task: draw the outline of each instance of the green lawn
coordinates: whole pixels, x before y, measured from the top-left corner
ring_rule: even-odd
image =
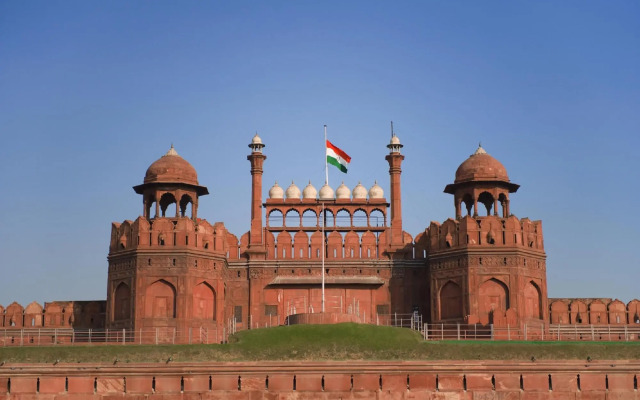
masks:
[[[92,345],[37,347],[10,347],[0,348],[0,361],[15,362],[52,363],[56,361],[76,363],[89,362],[101,362],[112,363],[117,359],[119,363],[136,362],[165,362],[171,357],[173,362],[283,360],[504,360],[530,361],[533,356],[539,360],[552,359],[580,359],[585,360],[589,357],[594,360],[640,359],[640,342],[537,342],[493,341],[423,341],[419,333],[406,329],[346,323],[334,325],[301,325],[269,328],[240,332],[231,337],[228,344],[194,345]]]

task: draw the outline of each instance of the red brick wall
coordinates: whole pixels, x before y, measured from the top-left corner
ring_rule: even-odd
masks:
[[[152,394],[166,400],[179,399],[367,399],[511,400],[613,399],[628,400],[639,399],[636,376],[640,368],[640,361],[592,362],[588,369],[580,362],[501,363],[479,361],[475,362],[393,362],[257,363],[214,363],[158,365],[154,364],[128,365],[124,366],[61,364],[55,366],[5,364],[0,370],[0,399],[108,399],[115,398],[142,399]]]

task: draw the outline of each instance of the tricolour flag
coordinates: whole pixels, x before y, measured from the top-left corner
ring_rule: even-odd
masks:
[[[335,146],[330,141],[326,140],[326,150],[327,162],[335,166],[346,174],[348,165],[350,163],[351,157],[342,150]]]

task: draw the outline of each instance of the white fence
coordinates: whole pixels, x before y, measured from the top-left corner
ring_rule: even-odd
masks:
[[[0,346],[4,347],[11,346],[42,346],[120,344],[124,345],[137,344],[210,344],[227,342],[229,336],[235,333],[237,328],[235,319],[230,319],[221,327],[214,327],[210,328],[202,327],[180,329],[169,327],[158,328],[128,329],[91,329],[85,330],[62,328],[49,329],[43,328],[4,329],[0,330]]]
[[[497,327],[493,325],[465,324],[432,324],[424,323],[421,314],[377,314],[368,324],[402,327],[420,331],[425,340],[469,340],[544,341],[640,341],[640,325],[545,325],[538,323],[525,324],[521,327]],[[120,329],[90,330],[29,328],[0,330],[0,346],[34,346],[118,344],[122,345],[141,344],[210,344],[227,342],[229,337],[237,331],[236,321],[230,318],[221,328],[190,328],[182,330],[174,328],[152,328],[133,330]]]
[[[504,327],[497,327],[493,325],[463,324],[424,324],[421,330],[425,340],[505,340],[510,341],[515,340],[524,341],[640,341],[640,326],[636,325],[560,325],[556,324],[546,325],[539,323],[526,323],[521,326],[515,327],[508,326]]]

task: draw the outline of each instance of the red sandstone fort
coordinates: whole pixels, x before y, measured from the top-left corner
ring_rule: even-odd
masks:
[[[640,301],[634,300],[626,304],[616,299],[549,299],[547,295],[545,252],[541,221],[516,218],[511,212],[511,197],[520,187],[511,181],[504,166],[480,147],[457,168],[454,182],[443,189],[453,196],[453,216],[442,223],[434,222],[414,236],[403,230],[401,187],[402,144],[395,134],[387,146],[390,184],[389,199],[377,183],[368,189],[359,184],[351,190],[343,184],[334,189],[326,184],[318,190],[310,183],[301,191],[293,182],[286,190],[275,183],[263,200],[264,145],[257,134],[251,142],[249,155],[252,189],[249,231],[237,237],[220,222],[212,224],[198,216],[198,203],[209,191],[199,183],[195,168],[172,148],[148,167],[142,184],[133,189],[142,196],[143,214],[133,221],[112,224],[106,301],[57,301],[38,304],[0,306],[0,326],[7,328],[62,328],[132,330],[166,328],[183,331],[194,329],[219,333],[230,320],[236,330],[290,323],[350,321],[368,323],[397,314],[420,314],[428,323],[456,323],[518,327],[524,324],[633,325],[640,323]],[[321,285],[323,268],[326,290],[323,305]]]

